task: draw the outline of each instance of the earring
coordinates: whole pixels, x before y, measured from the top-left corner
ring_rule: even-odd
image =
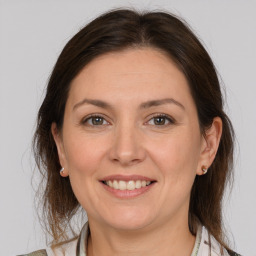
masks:
[[[60,171],[60,175],[63,177],[65,177],[64,171],[64,167],[62,167]]]
[[[202,171],[204,175],[207,173],[208,169],[206,166],[202,166]]]

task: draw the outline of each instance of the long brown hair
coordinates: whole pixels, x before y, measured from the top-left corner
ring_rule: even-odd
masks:
[[[68,178],[63,178],[59,175],[60,165],[56,147],[51,132],[51,123],[56,122],[58,130],[62,128],[65,105],[67,100],[71,82],[86,64],[98,56],[110,52],[123,50],[128,48],[141,47],[149,47],[159,49],[171,58],[184,74],[189,84],[191,93],[196,105],[202,134],[212,123],[215,116],[221,117],[223,124],[223,130],[218,151],[215,159],[208,171],[207,175],[196,177],[191,191],[191,197],[189,211],[189,225],[191,233],[195,232],[197,218],[221,244],[228,249],[225,240],[222,222],[222,204],[224,189],[232,177],[233,149],[233,129],[230,121],[224,112],[222,94],[216,70],[213,63],[206,50],[185,22],[171,14],[164,12],[148,12],[140,13],[134,10],[120,9],[108,12],[95,19],[77,33],[66,45],[60,55],[50,77],[45,97],[38,114],[37,127],[34,138],[34,150],[37,163],[46,182],[43,197],[43,206],[47,221],[46,225],[49,227],[55,243],[66,240],[66,226],[72,217],[80,206],[73,192]]]

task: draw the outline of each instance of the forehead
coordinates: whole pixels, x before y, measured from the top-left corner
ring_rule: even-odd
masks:
[[[150,48],[142,48],[138,49],[128,49],[120,52],[108,53],[98,57],[85,66],[72,82],[70,91],[69,100],[73,105],[84,97],[95,98],[104,100],[108,97],[112,101],[119,98],[127,101],[136,99],[140,100],[150,100],[156,97],[160,98],[168,96],[173,97],[175,96],[177,100],[191,100],[188,84],[186,78],[169,56],[158,50]]]

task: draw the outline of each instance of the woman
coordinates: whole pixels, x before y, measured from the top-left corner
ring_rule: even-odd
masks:
[[[233,157],[233,131],[231,123],[223,110],[223,102],[218,78],[213,64],[209,56],[199,41],[184,22],[170,14],[161,12],[139,13],[129,10],[115,10],[98,17],[75,35],[64,48],[57,62],[50,78],[45,98],[38,115],[38,124],[35,136],[35,149],[38,165],[47,181],[44,196],[44,208],[53,239],[52,247],[30,254],[34,255],[102,255],[199,255],[236,255],[227,244],[222,225],[222,197],[227,183],[230,179]],[[67,225],[80,207],[86,211],[88,219],[77,238],[67,241]]]

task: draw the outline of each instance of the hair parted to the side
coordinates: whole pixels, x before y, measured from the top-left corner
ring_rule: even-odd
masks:
[[[195,227],[197,218],[221,244],[228,249],[225,240],[222,223],[222,201],[225,187],[232,177],[233,149],[233,129],[230,121],[223,110],[223,102],[221,90],[215,68],[207,52],[185,22],[173,15],[165,12],[141,12],[125,9],[118,9],[105,13],[91,22],[78,32],[66,45],[60,55],[50,77],[45,98],[38,113],[37,126],[34,138],[34,149],[36,161],[46,183],[43,198],[44,213],[46,214],[49,227],[55,243],[65,240],[66,225],[80,206],[72,190],[69,179],[60,176],[59,171],[61,169],[55,144],[51,132],[51,126],[54,121],[60,131],[62,127],[65,108],[71,82],[85,66],[96,57],[109,52],[124,50],[128,48],[149,47],[162,51],[172,59],[185,76],[189,84],[191,93],[196,104],[202,135],[211,125],[214,117],[219,116],[223,123],[223,130],[218,151],[215,159],[208,171],[207,175],[197,176],[192,187],[189,211],[189,225],[191,233],[195,233]]]

